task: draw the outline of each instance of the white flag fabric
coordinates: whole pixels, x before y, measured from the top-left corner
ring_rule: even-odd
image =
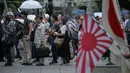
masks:
[[[119,12],[118,8],[119,10],[116,0],[104,0],[103,2],[103,6],[102,10],[103,14],[102,20],[103,24],[102,25],[110,36],[114,39],[118,46],[119,45],[121,48],[122,49],[126,52],[128,52],[127,45],[125,41],[124,31],[123,30],[121,26],[120,20],[119,17],[120,19],[119,14],[120,16]]]
[[[103,4],[102,11],[103,14],[102,17],[103,15],[102,20],[102,25],[105,29],[108,34],[113,38],[115,42],[113,45],[117,44],[125,53],[129,53],[129,51],[127,47],[127,43],[126,43],[123,29],[120,20],[121,22],[121,18],[118,4],[116,3],[118,3],[117,0],[103,0]],[[117,49],[119,48],[114,46],[114,47],[114,49],[112,45],[110,48],[110,49],[113,53],[119,56],[120,56],[121,60],[121,66],[123,66],[122,69],[123,73],[128,73],[130,72],[130,71],[128,72],[127,71],[129,70],[124,70],[128,68],[128,66],[126,67],[126,61],[123,57],[119,49]]]

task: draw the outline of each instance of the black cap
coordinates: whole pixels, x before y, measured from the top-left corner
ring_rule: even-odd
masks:
[[[22,11],[21,14],[25,15],[29,15],[28,14],[26,11]]]
[[[15,17],[19,16],[20,17],[21,17],[21,13],[17,12],[14,13]]]

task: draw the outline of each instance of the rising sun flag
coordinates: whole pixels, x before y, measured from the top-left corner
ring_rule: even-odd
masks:
[[[111,44],[112,44],[112,40],[106,33],[94,20],[91,15],[85,14],[84,17],[84,19],[81,31],[81,40],[79,42],[78,53],[76,61],[76,73],[91,73],[95,66],[99,60],[103,55]]]

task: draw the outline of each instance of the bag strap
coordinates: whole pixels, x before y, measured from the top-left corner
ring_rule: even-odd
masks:
[[[67,23],[66,25],[68,33],[68,36],[71,37],[72,35],[70,30],[68,24],[73,24],[71,23]]]

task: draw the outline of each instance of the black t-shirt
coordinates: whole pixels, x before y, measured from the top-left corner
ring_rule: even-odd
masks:
[[[17,39],[22,39],[23,36],[23,32],[22,32],[24,29],[24,24],[17,20],[15,20],[16,27]],[[19,34],[18,35],[18,33],[19,33]]]
[[[24,24],[17,20],[15,20],[16,24],[16,31],[20,31],[24,29]]]
[[[51,36],[53,36],[54,31],[52,30],[55,30],[55,32],[58,32],[60,29],[59,23],[54,23],[56,24],[52,24],[51,28],[50,26],[51,30]]]
[[[52,30],[55,29],[57,33],[59,31],[60,27],[58,23],[54,24],[53,23]]]
[[[24,21],[24,29],[23,33],[24,35],[28,35],[29,31],[29,24],[32,22],[30,20],[26,18]]]

